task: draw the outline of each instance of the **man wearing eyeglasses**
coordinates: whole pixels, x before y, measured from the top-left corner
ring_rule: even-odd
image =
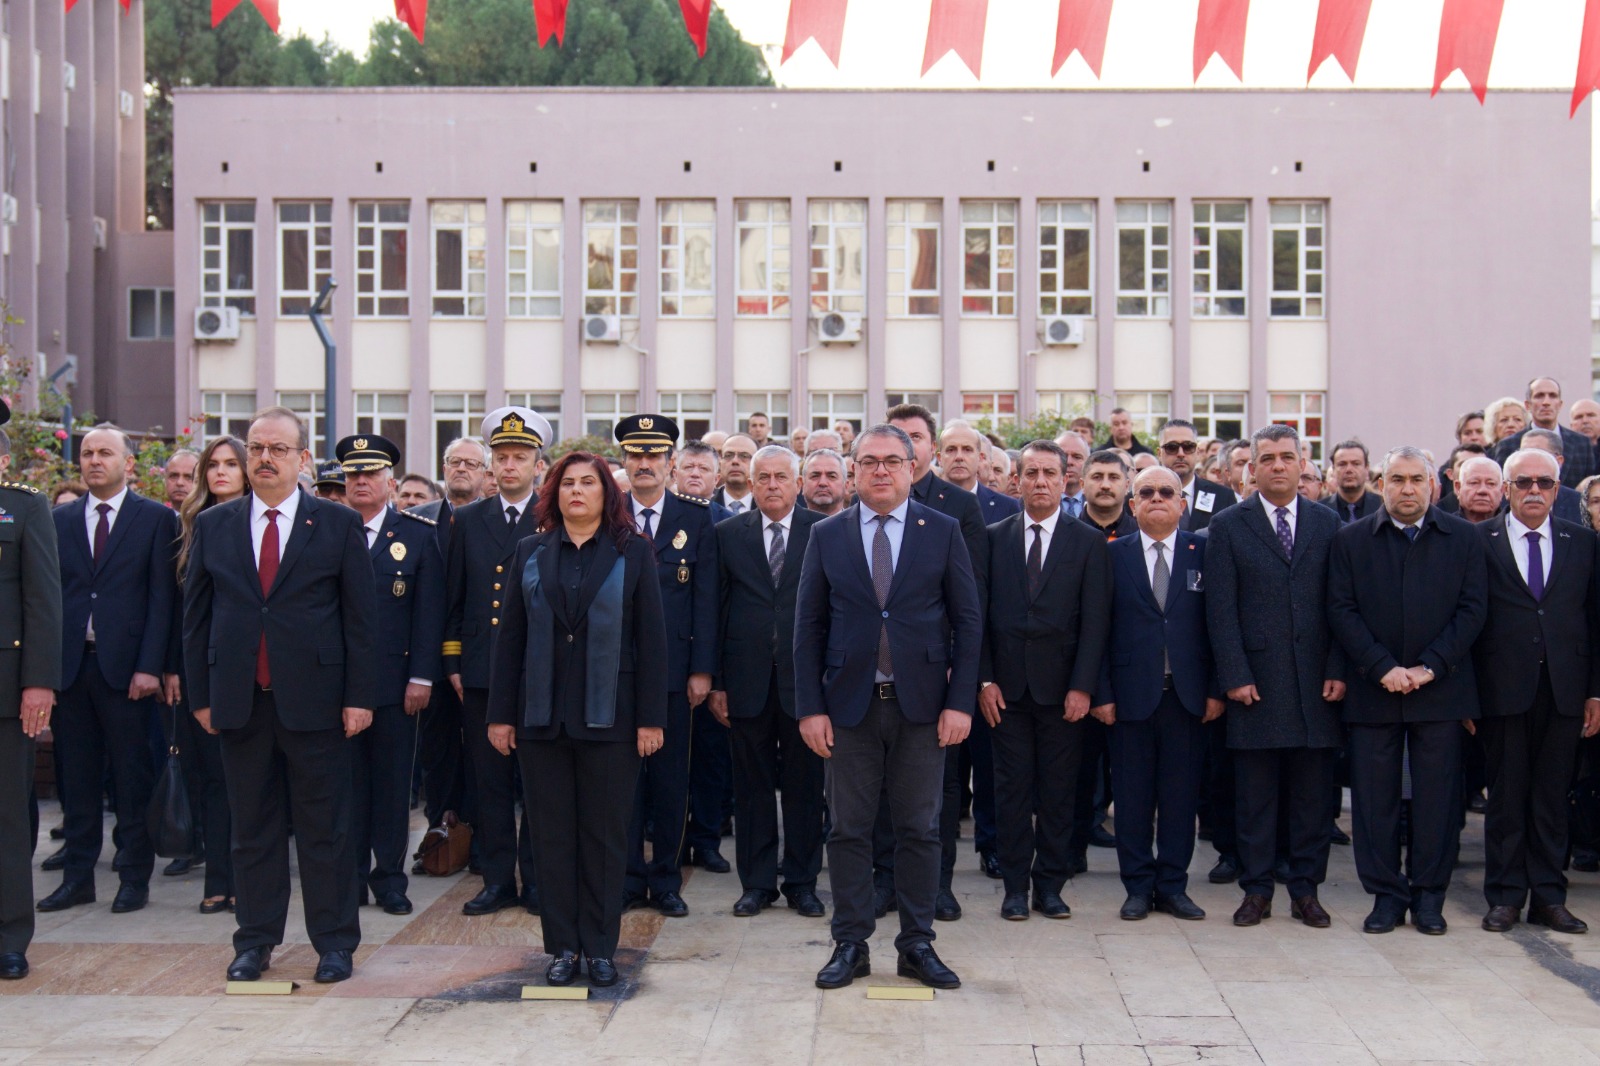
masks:
[[[1485,895],[1489,908],[1482,924],[1485,931],[1507,932],[1520,920],[1526,903],[1528,921],[1568,934],[1585,933],[1588,926],[1566,908],[1567,883],[1563,871],[1567,851],[1568,800],[1579,739],[1600,733],[1600,656],[1593,656],[1597,536],[1579,525],[1550,517],[1561,470],[1550,453],[1522,448],[1505,461],[1505,484],[1510,511],[1477,527],[1488,555],[1488,619],[1473,649],[1482,716],[1475,726],[1486,748],[1489,788],[1485,824]]]
[[[754,506],[754,491],[750,481],[750,472],[754,454],[758,447],[751,436],[735,433],[722,444],[720,453],[723,466],[722,473],[723,484],[711,497],[712,502],[726,509],[727,514],[736,515],[749,510]]]
[[[1160,432],[1158,455],[1161,465],[1173,471],[1180,481],[1184,504],[1179,527],[1191,533],[1207,528],[1214,514],[1238,502],[1235,493],[1227,487],[1196,476],[1200,447],[1196,428],[1192,422],[1182,419],[1172,419],[1165,424]]]

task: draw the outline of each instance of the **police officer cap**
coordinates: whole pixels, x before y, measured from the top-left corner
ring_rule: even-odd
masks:
[[[552,430],[548,420],[530,408],[512,405],[500,408],[486,416],[481,425],[481,436],[491,447],[501,444],[515,444],[537,448],[542,448],[551,442]]]
[[[345,486],[345,473],[343,467],[336,461],[322,463],[318,465],[315,484],[318,488],[327,485],[336,485],[341,487]]]
[[[378,434],[344,436],[335,446],[335,453],[343,473],[358,473],[395,467],[400,461],[400,449],[392,442]]]
[[[679,427],[673,419],[657,414],[643,414],[626,417],[617,423],[613,434],[624,451],[636,454],[657,454],[669,451],[675,446],[679,436]]]

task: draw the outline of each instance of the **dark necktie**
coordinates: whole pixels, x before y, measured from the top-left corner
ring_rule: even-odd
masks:
[[[643,536],[648,540],[653,540],[654,533],[653,524],[654,510],[650,508],[646,508],[641,513],[644,519]]]
[[[772,541],[768,556],[768,560],[773,583],[776,587],[780,582],[784,565],[786,547],[784,539],[783,528],[780,523],[771,523],[770,528],[772,535]]]
[[[1545,579],[1541,546],[1541,534],[1535,531],[1530,531],[1525,534],[1528,545],[1528,565],[1527,582],[1530,592],[1536,601],[1542,601],[1544,591]]]
[[[1042,580],[1042,524],[1034,523],[1029,527],[1033,533],[1033,539],[1029,548],[1026,561],[1028,593],[1031,600],[1037,596]]]
[[[1347,522],[1352,522],[1357,520],[1357,504],[1355,503],[1346,501],[1347,517]]]
[[[258,568],[261,591],[264,599],[270,592],[279,568],[280,554],[279,534],[276,522],[280,512],[275,509],[265,511],[267,525],[262,538]],[[256,684],[264,689],[272,687],[264,627],[258,648],[256,670]]]
[[[514,528],[518,521],[518,508],[514,506],[506,507],[506,514],[508,527]]]
[[[1164,614],[1170,579],[1170,570],[1164,554],[1165,550],[1165,542],[1157,541],[1153,546],[1156,552],[1156,560],[1151,578],[1152,590],[1159,611]],[[1171,670],[1169,652],[1164,648],[1164,674],[1171,675]]]
[[[1064,498],[1063,502],[1070,516],[1075,519],[1080,517],[1080,501],[1074,496]]]
[[[1276,534],[1285,552],[1287,558],[1292,560],[1294,535],[1287,521],[1288,508],[1279,506],[1276,510]]]
[[[878,515],[874,518],[879,525],[873,540],[872,567],[873,585],[880,608],[886,607],[893,578],[893,560],[890,542],[886,532],[888,523],[891,519],[891,515]],[[881,622],[877,656],[877,670],[883,677],[894,677],[886,621]]]
[[[1409,525],[1404,527],[1404,532],[1410,542],[1414,543],[1419,535],[1420,529],[1417,525]]]
[[[112,509],[108,503],[101,502],[96,507],[99,517],[94,535],[93,550],[94,561],[98,563],[104,549],[109,536],[110,528],[109,515]]]

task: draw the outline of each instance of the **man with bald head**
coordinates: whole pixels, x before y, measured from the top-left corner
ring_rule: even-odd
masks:
[[[987,468],[988,442],[968,422],[957,420],[946,424],[938,439],[938,457],[944,478],[960,488],[978,496],[985,526],[1022,510],[1020,503],[983,483],[983,475]]]
[[[726,439],[719,449],[722,462],[722,486],[712,496],[712,502],[725,508],[733,516],[754,508],[754,492],[750,481],[751,463],[758,445],[749,435],[735,434]]]
[[[1600,441],[1600,404],[1591,399],[1584,399],[1575,402],[1572,406],[1570,417],[1573,429],[1588,438],[1592,445]]]
[[[1534,429],[1550,430],[1560,435],[1564,457],[1560,478],[1564,485],[1575,488],[1583,479],[1596,472],[1594,447],[1591,439],[1582,432],[1558,425],[1558,419],[1563,403],[1561,386],[1554,378],[1538,377],[1528,382],[1525,401],[1532,423],[1528,428],[1499,442],[1493,456],[1503,464],[1513,452],[1524,447],[1524,434]]]

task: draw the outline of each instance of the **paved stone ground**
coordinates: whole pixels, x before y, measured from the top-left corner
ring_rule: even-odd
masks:
[[[750,920],[728,914],[738,891],[735,876],[694,873],[684,893],[693,914],[677,921],[635,911],[625,921],[622,985],[585,1003],[519,1001],[520,987],[543,973],[537,921],[518,910],[473,920],[458,915],[477,879],[415,879],[409,919],[363,909],[364,940],[354,980],[327,989],[309,982],[315,960],[291,910],[290,944],[276,955],[271,975],[301,982],[291,998],[265,999],[222,996],[232,918],[197,914],[201,874],[155,879],[150,908],[132,915],[110,915],[113,873],[102,865],[99,904],[41,917],[30,979],[0,987],[0,1063],[405,1063],[544,1064],[557,1062],[904,1063],[1174,1066],[1181,1063],[1282,1064],[1536,1063],[1540,1066],[1600,1065],[1600,875],[1575,874],[1571,906],[1598,925],[1594,940],[1520,928],[1507,936],[1481,932],[1481,818],[1471,815],[1443,938],[1424,938],[1408,928],[1377,938],[1359,932],[1370,903],[1355,880],[1349,848],[1336,848],[1324,897],[1334,928],[1316,932],[1291,921],[1280,890],[1276,915],[1257,929],[1235,930],[1228,921],[1239,890],[1204,882],[1213,854],[1203,843],[1195,860],[1193,897],[1211,913],[1205,922],[1181,923],[1160,914],[1135,924],[1116,918],[1122,898],[1112,851],[1091,849],[1091,871],[1069,883],[1070,921],[999,919],[1000,884],[982,877],[965,847],[956,883],[966,917],[939,927],[938,948],[965,983],[927,1003],[868,1001],[862,984],[910,984],[893,976],[892,934],[874,939],[875,975],[849,989],[822,994],[810,982],[828,954],[827,923],[775,909]],[[39,873],[36,888],[48,892],[60,875]]]

